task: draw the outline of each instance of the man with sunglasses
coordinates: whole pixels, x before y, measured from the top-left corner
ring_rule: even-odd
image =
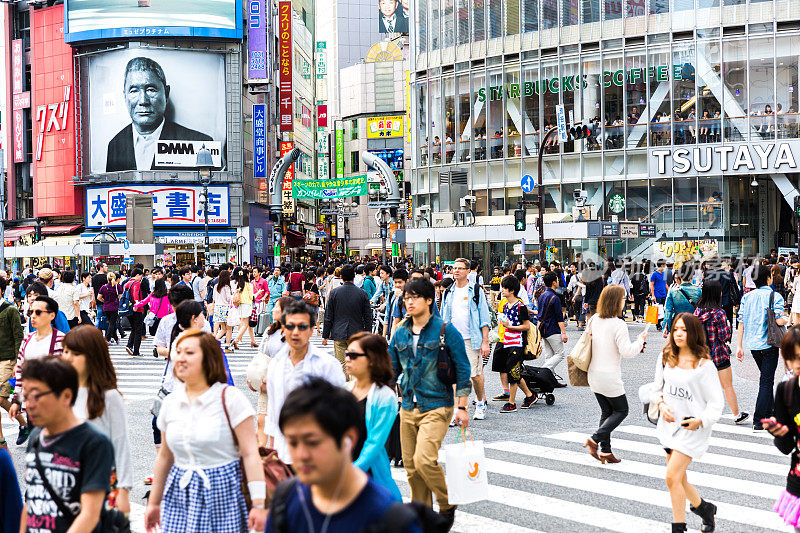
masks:
[[[341,364],[332,355],[316,350],[310,341],[317,315],[302,299],[286,305],[282,310],[281,322],[286,344],[271,361],[267,371],[266,383],[267,395],[269,399],[265,424],[265,431],[268,436],[268,445],[276,450],[281,460],[288,464],[292,462],[287,443],[281,432],[279,425],[279,416],[285,400],[292,391],[302,385],[309,376],[319,377],[336,386],[344,386],[345,378]]]
[[[30,324],[36,330],[24,337],[20,346],[15,369],[16,384],[9,413],[12,419],[18,415],[23,401],[22,392],[22,366],[25,361],[40,358],[49,355],[61,356],[64,333],[53,327],[53,322],[58,312],[58,303],[48,296],[39,295],[30,305]],[[30,433],[30,424],[20,427],[16,444],[21,445],[26,441]]]

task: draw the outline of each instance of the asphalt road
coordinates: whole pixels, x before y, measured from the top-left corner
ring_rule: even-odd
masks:
[[[617,465],[600,465],[580,446],[599,423],[599,407],[588,388],[557,389],[555,405],[549,406],[540,401],[530,409],[501,415],[501,403],[491,402],[486,420],[469,423],[475,440],[485,442],[489,486],[489,500],[461,506],[454,531],[467,532],[647,532],[670,531],[671,509],[664,479],[664,457],[651,425],[643,417],[637,393],[638,387],[652,380],[655,362],[665,341],[652,330],[644,354],[623,362],[623,374],[630,405],[630,415],[611,438],[616,455],[624,460]],[[735,427],[729,415],[716,425],[708,454],[690,466],[689,480],[696,484],[701,496],[719,505],[717,532],[742,532],[789,531],[772,511],[773,502],[784,486],[790,460],[780,454],[766,435],[752,433],[750,424]],[[140,531],[146,487],[140,481],[150,474],[155,455],[149,409],[164,367],[150,356],[135,360],[116,346],[111,351],[120,376],[120,388],[128,400],[128,414],[136,485],[130,498],[134,505],[134,531]],[[734,384],[743,410],[752,413],[757,391],[758,369],[749,355],[742,363],[733,360]],[[255,406],[256,396],[244,384],[243,372],[253,351],[247,348],[229,357],[237,385],[246,391]],[[486,378],[487,393],[490,398],[500,392],[499,376],[489,371]],[[395,478],[405,497],[410,494],[403,469],[394,469]],[[570,324],[567,351],[575,344],[581,333]],[[21,448],[10,445],[20,475],[22,471]],[[699,530],[699,518],[687,512],[690,530]],[[15,429],[5,417],[2,423],[7,436],[14,438]],[[456,442],[457,430],[450,429],[444,444]],[[630,324],[631,338],[642,330],[642,324]]]

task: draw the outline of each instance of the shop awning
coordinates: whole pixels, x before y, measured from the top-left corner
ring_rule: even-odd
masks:
[[[8,242],[13,242],[19,240],[20,237],[33,233],[36,229],[33,227],[21,227],[17,228],[5,229],[4,234],[4,240]]]
[[[82,227],[81,223],[76,225],[64,225],[42,226],[42,234],[55,235],[68,235],[74,233]]]
[[[287,248],[296,248],[305,246],[306,239],[305,234],[295,230],[287,229],[285,236],[285,242]]]

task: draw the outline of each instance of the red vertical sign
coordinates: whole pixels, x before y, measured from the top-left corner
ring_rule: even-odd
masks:
[[[14,94],[18,94],[23,92],[24,60],[24,55],[23,42],[20,38],[12,41],[12,86]]]
[[[278,5],[279,58],[280,122],[280,131],[293,131],[292,74],[292,5],[290,0],[279,0]]]
[[[317,123],[318,127],[325,128],[327,127],[328,120],[327,119],[327,104],[319,104],[317,107]]]
[[[12,65],[12,90],[13,94],[19,94],[23,92],[24,86],[24,53],[23,42],[20,38],[12,41],[11,59]],[[24,137],[25,133],[24,114],[23,109],[14,109],[12,130],[13,134],[14,162],[24,162],[26,155]]]

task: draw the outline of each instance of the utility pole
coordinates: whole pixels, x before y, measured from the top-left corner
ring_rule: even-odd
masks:
[[[538,183],[539,205],[538,221],[539,243],[539,257],[540,263],[544,262],[546,257],[545,252],[544,229],[543,227],[544,221],[543,217],[544,213],[544,189],[543,182],[542,159],[542,153],[549,138],[558,131],[558,127],[553,127],[545,133],[542,139],[537,156]]]

